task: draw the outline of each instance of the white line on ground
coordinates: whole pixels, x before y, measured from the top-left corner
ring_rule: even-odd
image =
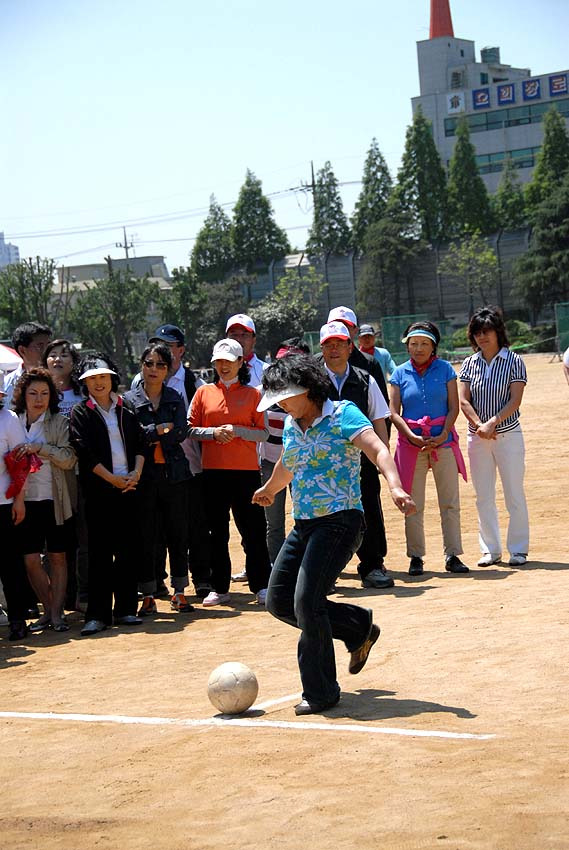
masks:
[[[280,728],[299,730],[311,730],[393,735],[411,737],[476,740],[487,740],[495,738],[495,734],[483,734],[459,733],[431,730],[424,730],[384,727],[365,725],[296,721],[274,721],[243,717],[230,718],[221,716],[202,719],[192,719],[114,715],[102,715],[65,713],[0,711],[0,718],[34,720],[54,720],[90,723],[110,723],[132,725],[163,725],[189,727],[226,726]]]

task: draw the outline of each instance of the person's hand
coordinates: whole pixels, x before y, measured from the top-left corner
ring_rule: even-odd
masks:
[[[17,460],[20,460],[26,455],[39,452],[41,448],[41,443],[24,443],[15,447],[14,451]]]
[[[225,424],[214,429],[214,437],[215,441],[221,444],[226,444],[233,440],[235,435],[234,436],[233,425],[229,424]]]
[[[480,438],[488,440],[496,439],[495,429],[496,429],[496,421],[491,419],[484,423],[478,426],[476,433]]]
[[[130,491],[135,489],[140,479],[140,473],[136,470],[132,470],[134,471],[129,472],[126,477],[128,481],[126,485],[122,490],[124,492]]]
[[[418,447],[422,449],[426,447],[427,443],[427,439],[422,436],[417,435],[413,434],[413,436],[409,438],[409,442],[413,445]]]
[[[449,433],[447,430],[443,430],[440,435],[436,437],[432,437],[426,438],[426,442],[425,449],[431,451],[442,445],[448,439]]]
[[[411,496],[402,489],[397,487],[391,490],[391,498],[398,509],[406,516],[408,516],[416,512],[416,506]]]
[[[268,507],[272,505],[274,501],[274,496],[267,492],[266,487],[264,486],[255,491],[252,497],[252,503],[257,504],[263,507]]]
[[[18,525],[24,520],[25,516],[25,507],[23,493],[20,493],[14,500],[12,506],[12,518],[14,525]]]
[[[110,482],[114,487],[118,489],[123,490],[129,485],[130,479],[129,474],[121,475],[113,474]]]
[[[174,423],[172,422],[164,422],[166,423],[161,423],[156,426],[156,430],[158,435],[163,435],[164,433],[164,429],[168,427],[169,431],[170,431],[174,429]]]

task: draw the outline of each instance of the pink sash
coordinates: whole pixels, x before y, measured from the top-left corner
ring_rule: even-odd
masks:
[[[412,485],[417,458],[421,448],[409,442],[406,437],[399,432],[394,459],[400,476],[403,488],[406,492],[411,493]],[[433,426],[444,424],[445,417],[438,417],[432,420],[428,415],[418,420],[406,419],[404,420],[411,429],[421,428],[421,436],[429,436]],[[467,481],[466,467],[462,453],[459,446],[459,436],[454,426],[450,433],[453,439],[449,446],[452,450],[456,460],[458,472],[462,475],[463,479]],[[429,455],[429,466],[431,467],[433,462],[437,462],[438,456],[437,451],[433,450]]]

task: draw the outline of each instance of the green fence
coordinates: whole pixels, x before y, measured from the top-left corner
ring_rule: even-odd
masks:
[[[405,330],[411,323],[428,319],[427,314],[409,314],[397,316],[385,317],[381,320],[382,336],[382,346],[389,350],[398,365],[408,359],[408,353],[405,344],[401,341]],[[438,355],[452,359],[453,347],[451,321],[447,319],[437,320],[436,324],[441,334],[441,340],[438,350]]]
[[[555,306],[556,332],[559,352],[564,352],[569,346],[569,302],[561,302],[554,305]]]

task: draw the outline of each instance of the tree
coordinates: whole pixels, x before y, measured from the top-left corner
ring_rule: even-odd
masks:
[[[385,160],[379,148],[377,141],[374,137],[365,161],[362,183],[362,188],[351,220],[352,228],[352,244],[356,250],[362,250],[366,233],[370,225],[381,220],[385,212],[392,189],[393,182]]]
[[[445,232],[447,213],[446,175],[433,139],[431,123],[427,121],[419,107],[414,116],[413,123],[407,128],[405,146],[401,166],[398,172],[396,190],[398,203],[404,211],[415,236],[433,244],[443,238]]]
[[[209,212],[197,236],[191,256],[191,266],[199,281],[220,282],[234,266],[234,260],[231,236],[231,221],[213,195],[211,194]]]
[[[66,332],[67,315],[70,299],[69,280],[63,280],[60,286],[55,286],[56,270],[54,260],[35,257],[8,266],[0,272],[0,316],[10,330],[27,321],[34,320],[50,326],[56,332]]]
[[[427,246],[425,240],[416,237],[412,220],[408,210],[399,203],[398,197],[394,194],[389,202],[384,216],[369,226],[364,241],[364,251],[365,263],[358,288],[357,312],[383,316],[391,312],[397,316],[400,312],[400,289],[403,282],[408,282],[413,271],[413,264],[417,257]]]
[[[247,272],[252,272],[258,261],[267,264],[274,259],[279,259],[286,255],[290,248],[287,234],[275,223],[270,202],[262,191],[262,182],[248,169],[244,183],[241,188],[234,210],[232,233],[233,252],[236,264],[245,268]]]
[[[487,304],[492,290],[496,283],[498,271],[498,262],[495,254],[477,230],[452,243],[439,265],[439,273],[455,281],[465,289],[469,299],[469,312],[471,316],[474,311],[474,296],[476,295],[482,304]]]
[[[537,212],[537,207],[556,190],[564,176],[569,172],[569,137],[564,120],[555,106],[552,106],[545,115],[544,122],[543,142],[531,181],[527,184],[525,192],[527,204],[531,215]]]
[[[200,281],[192,268],[181,268],[172,270],[172,287],[170,291],[160,293],[159,306],[162,321],[175,323],[185,331],[187,358],[193,363],[200,365],[209,363],[214,343],[225,336],[225,324],[229,315],[246,310],[250,300],[249,292],[253,280],[246,276],[231,276],[218,283]]]
[[[124,271],[113,269],[111,258],[107,256],[108,277],[88,285],[87,291],[80,294],[70,311],[70,325],[84,346],[98,349],[112,356],[116,362],[123,379],[134,371],[133,340],[133,333],[149,330],[147,318],[149,304],[158,301],[159,293],[158,286],[147,279],[135,277],[128,268]]]
[[[504,230],[513,230],[523,227],[527,222],[527,215],[524,194],[518,179],[518,172],[510,156],[507,155],[498,188],[495,194],[491,199],[491,204],[494,220],[497,227]]]
[[[456,143],[449,167],[448,192],[449,214],[449,234],[460,237],[467,233],[489,233],[493,227],[493,220],[488,196],[485,185],[479,173],[475,157],[475,149],[470,140],[470,134],[466,118],[462,118],[458,124],[456,134]]]
[[[306,247],[307,252],[311,254],[330,253],[342,254],[348,251],[350,244],[350,230],[343,208],[338,182],[332,169],[331,163],[327,161],[317,174],[313,195],[313,222],[309,232]]]
[[[515,289],[523,298],[532,311],[534,322],[542,307],[558,301],[569,301],[569,171],[559,187],[539,205],[534,214],[534,223],[528,252],[518,260],[515,266],[516,281]]]
[[[326,285],[325,279],[310,266],[308,271],[301,276],[294,270],[289,270],[280,280],[274,290],[249,311],[256,324],[257,336],[257,347],[259,351],[269,350],[274,353],[283,340],[292,336],[300,336],[313,325],[318,313],[318,304],[320,296]]]

